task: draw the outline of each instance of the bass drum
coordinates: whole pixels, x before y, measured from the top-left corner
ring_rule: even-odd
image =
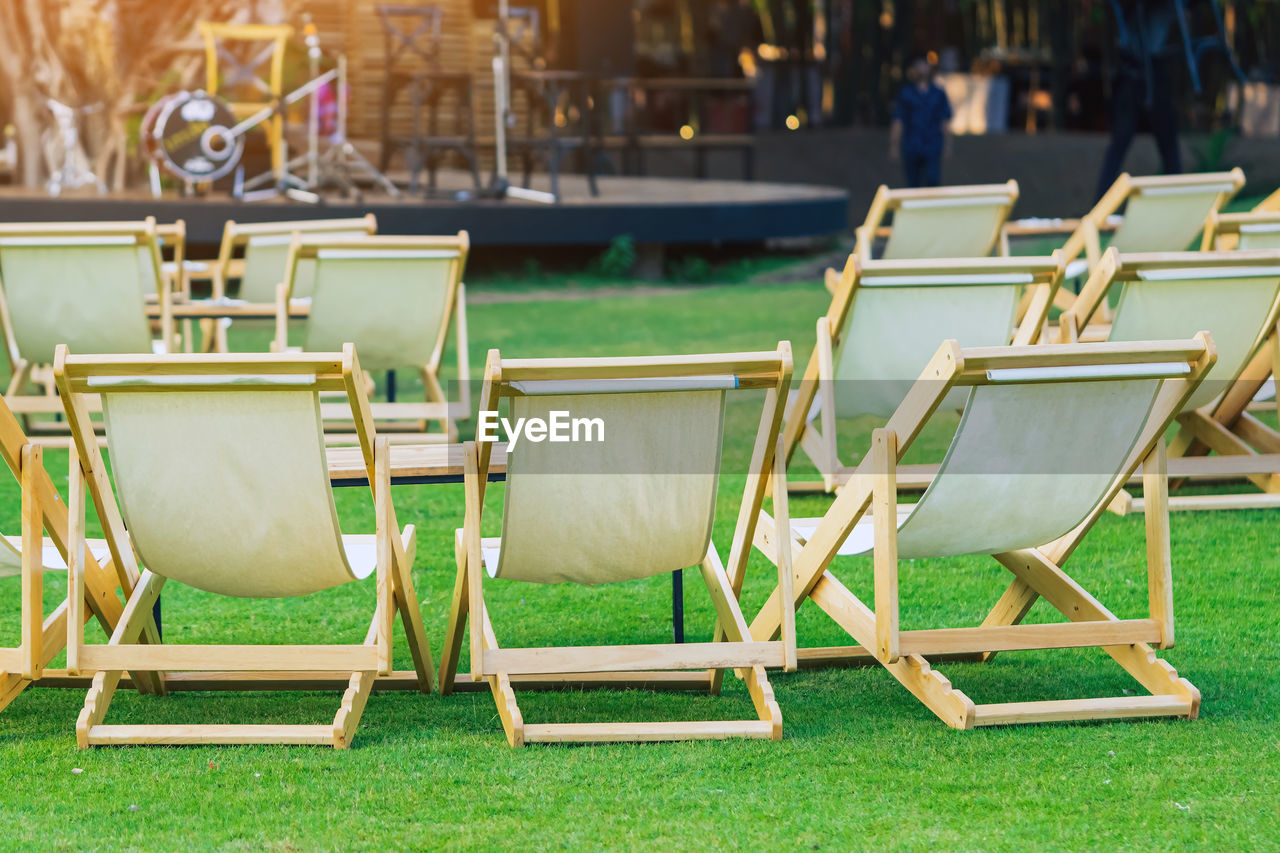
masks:
[[[171,174],[191,183],[212,182],[230,174],[239,163],[244,151],[243,136],[232,137],[229,131],[236,123],[233,113],[224,102],[202,91],[184,92],[169,95],[152,105],[143,119],[142,138],[144,152]]]

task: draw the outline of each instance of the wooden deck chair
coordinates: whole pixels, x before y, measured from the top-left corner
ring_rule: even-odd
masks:
[[[1225,250],[1240,248],[1239,244],[1241,233],[1238,228],[1234,228],[1229,225],[1224,227],[1220,222],[1207,223],[1206,228],[1211,224],[1215,225],[1215,230],[1220,232],[1211,237],[1206,236],[1201,248]],[[1266,197],[1243,216],[1280,212],[1280,190],[1276,190]],[[1250,229],[1253,236],[1249,248],[1274,248],[1271,238],[1263,236],[1273,232],[1267,227]],[[1239,222],[1269,226],[1275,224],[1263,218],[1255,221],[1246,219]],[[1228,222],[1238,214],[1222,214],[1222,217],[1229,217]]]
[[[1225,214],[1214,210],[1207,219],[1201,245],[1202,251],[1239,249],[1243,250],[1260,249],[1280,249],[1280,211],[1255,211]]]
[[[157,286],[165,281],[154,218],[141,222],[0,224],[0,321],[6,336],[13,373],[5,395],[9,407],[19,415],[62,413],[62,404],[53,393],[51,366],[56,344],[68,343],[86,351],[105,353],[160,353],[176,345],[170,288]],[[159,340],[155,340],[146,305],[149,298],[160,302]],[[32,381],[43,386],[44,395],[28,395],[28,387]],[[28,422],[28,430],[50,427],[50,422]]]
[[[1009,255],[1004,228],[1019,193],[1017,182],[1011,179],[1004,184],[974,185],[934,188],[891,189],[883,184],[879,187],[863,224],[855,229],[856,253],[868,260],[873,258],[873,247],[878,236],[887,237],[879,259],[888,260],[909,260],[986,257],[996,251],[1001,255]],[[824,279],[827,289],[834,294],[839,282],[839,271],[828,267]],[[883,221],[891,213],[893,218],[892,227],[886,228]]]
[[[822,519],[775,520],[762,513],[756,543],[772,560],[794,564],[793,595],[797,604],[810,599],[850,634],[859,646],[799,651],[800,660],[852,656],[881,664],[945,723],[961,730],[986,725],[1162,715],[1195,718],[1201,694],[1153,652],[1174,641],[1168,514],[1162,500],[1166,480],[1163,432],[1199,386],[1215,359],[1211,337],[1202,333],[1193,340],[1136,344],[1086,344],[962,349],[954,340],[942,344],[886,427],[874,432],[868,455]],[[932,667],[932,661],[1006,651],[1099,646],[1152,694],[977,705]],[[1152,496],[1146,518],[1150,617],[1119,620],[1065,572],[1063,565],[1139,465]],[[988,553],[1015,576],[1011,585],[980,627],[910,630],[899,628],[899,561]],[[963,388],[969,401],[941,468],[918,504],[897,504],[896,472],[903,455],[947,396]],[[838,554],[873,554],[874,603],[867,605],[836,578],[833,563]],[[762,641],[778,634],[779,599],[789,595],[778,586],[752,623],[751,636]],[[1068,618],[1067,623],[1019,625],[1039,596]]]
[[[440,672],[442,694],[453,690],[465,627],[470,621],[470,683],[488,681],[510,745],[547,742],[652,741],[737,738],[782,738],[782,720],[764,666],[794,668],[792,614],[781,612],[782,642],[751,642],[737,601],[769,470],[775,469],[774,511],[786,516],[785,476],[777,451],[783,399],[791,376],[790,346],[783,341],[776,352],[636,358],[502,360],[495,349],[489,353],[481,399],[482,412],[496,412],[500,400],[509,398],[512,417],[553,417],[552,412],[602,424],[602,441],[521,443],[509,456],[501,537],[481,538],[482,510],[493,442],[466,444],[466,526],[456,533],[457,574]],[[482,582],[602,584],[624,582],[692,567],[699,567],[718,617],[717,637],[726,642],[621,646],[500,648],[486,607]],[[733,721],[525,724],[511,684],[540,680],[542,684],[662,685],[718,691],[720,670],[734,667],[745,679],[759,719]],[[727,393],[741,389],[764,389],[764,400],[727,572],[712,539]]]
[[[422,692],[431,691],[431,663],[410,574],[415,545],[414,527],[398,528],[391,500],[387,443],[375,435],[354,346],[329,354],[256,356],[74,356],[60,345],[54,370],[72,428],[78,460],[72,471],[70,507],[74,532],[85,510],[84,486],[93,498],[113,560],[133,571],[145,566],[108,644],[86,644],[75,623],[68,639],[68,671],[96,672],[76,727],[78,745],[144,744],[276,743],[349,746],[376,675],[390,673],[393,613],[400,613]],[[139,645],[136,636],[168,580],[227,597],[266,598],[306,595],[377,574],[376,608],[363,642],[338,645]],[[181,670],[262,673],[296,679],[298,673],[344,671],[351,677],[334,721],[326,725],[106,725],[103,721],[124,669],[132,674]],[[345,391],[358,429],[376,514],[374,535],[345,535],[340,531],[326,461],[319,409],[321,391]],[[111,479],[89,422],[86,402],[95,395],[101,398],[111,465]],[[73,560],[70,583],[78,585],[82,576]]]
[[[359,218],[240,223],[229,220],[225,223],[218,256],[205,273],[211,279],[214,299],[226,299],[229,280],[238,279],[239,287],[236,298],[256,304],[274,304],[278,285],[285,280],[289,250],[294,234],[325,239],[351,239],[377,234],[377,222],[373,213]],[[299,297],[309,296],[313,279],[304,265],[297,290]]]
[[[289,305],[303,291],[310,300],[310,311],[304,323],[303,351],[331,351],[351,341],[362,355],[362,363],[369,372],[406,368],[416,369],[422,381],[426,402],[375,402],[372,407],[381,432],[398,441],[457,441],[457,420],[467,420],[470,412],[469,361],[463,274],[470,245],[466,231],[454,236],[333,238],[295,236],[286,266],[285,282],[277,290],[277,327],[273,350],[284,351],[287,340]],[[451,326],[454,334],[458,373],[459,402],[450,402],[439,377]],[[425,432],[428,420],[440,423],[439,432]],[[343,412],[326,408],[326,413],[344,417]]]
[[[0,537],[0,582],[9,577],[20,577],[21,589],[20,642],[16,648],[0,648],[0,710],[12,702],[27,686],[40,680],[48,663],[65,647],[68,619],[86,620],[96,618],[109,633],[116,628],[122,609],[116,590],[122,586],[127,597],[137,577],[119,576],[110,561],[104,540],[87,540],[89,551],[82,559],[84,583],[81,597],[74,605],[66,599],[46,616],[43,610],[43,588],[46,572],[66,572],[69,538],[67,509],[43,466],[40,447],[28,441],[11,409],[0,399],[0,454],[22,487],[21,536]],[[163,689],[162,683],[151,677],[140,682],[139,688],[150,693]],[[155,638],[154,627],[148,626],[148,639]]]
[[[54,572],[67,572],[66,558],[54,540],[43,536],[44,515],[40,500],[37,468],[43,468],[42,447],[26,443],[20,458],[22,498],[21,536],[0,536],[0,579],[21,577],[21,639],[18,648],[0,648],[0,679],[7,681],[9,674],[19,676],[20,682],[0,693],[0,708],[4,707],[28,684],[41,678],[45,664],[63,647],[60,641],[45,647],[43,602],[44,574]],[[100,562],[109,556],[104,540],[85,540],[93,557]],[[66,622],[66,606],[60,612],[61,621]],[[62,539],[62,550],[66,549],[66,540]]]
[[[1112,231],[1109,244],[1122,253],[1181,251],[1187,249],[1201,232],[1210,213],[1218,210],[1242,188],[1245,182],[1243,171],[1236,167],[1229,172],[1200,173],[1136,178],[1123,172],[1088,214],[1083,217],[1066,242],[1063,250],[1068,264],[1066,276],[1070,280],[1088,274],[1101,259],[1104,248],[1102,233]],[[1058,307],[1069,308],[1074,296],[1064,289],[1059,294]],[[1123,216],[1116,215],[1122,206],[1126,210]]]
[[[1252,508],[1280,506],[1280,435],[1245,409],[1274,368],[1277,323],[1280,318],[1280,249],[1119,255],[1110,247],[1077,299],[1078,319],[1074,310],[1063,315],[1060,326],[1087,326],[1111,292],[1120,291],[1108,340],[1119,343],[1189,335],[1188,329],[1206,329],[1218,344],[1218,361],[1210,376],[1177,416],[1179,431],[1169,447],[1175,473],[1175,488],[1183,476],[1207,479],[1249,479],[1262,493],[1170,497],[1170,509]],[[1123,493],[1113,508],[1120,513],[1140,510],[1144,504]]]
[[[836,420],[868,415],[886,418],[893,413],[942,339],[955,338],[967,346],[1019,345],[1037,341],[1065,268],[1060,251],[1049,257],[866,261],[856,253],[849,258],[827,311],[817,322],[817,343],[792,401],[788,404],[784,443],[788,465],[800,447],[823,475],[821,483],[790,480],[792,491],[832,490],[843,484],[852,470],[839,459],[836,435]],[[1032,307],[1015,332],[1014,312],[1024,291],[1032,292]],[[963,402],[956,396],[954,409]]]
[[[290,244],[294,233],[328,239],[353,239],[376,234],[377,222],[373,213],[357,218],[258,222],[246,223],[229,220],[225,223],[217,259],[192,277],[210,280],[213,300],[228,301],[228,286],[233,279],[239,281],[235,298],[243,303],[273,305],[279,285],[285,278]],[[205,325],[210,336],[206,351],[227,352],[226,330],[229,320]],[[313,277],[307,263],[299,274],[298,298],[309,296]]]
[[[1213,213],[1207,223],[1201,251],[1240,249],[1280,249],[1280,189],[1248,212],[1225,214]],[[1260,358],[1262,363],[1254,366],[1241,381],[1254,381],[1257,385],[1252,402],[1248,404],[1248,410],[1275,410],[1280,414],[1280,397],[1277,393],[1275,375],[1280,372],[1280,356],[1274,355],[1280,351],[1280,330],[1276,331]],[[1271,363],[1271,379],[1261,376],[1266,371],[1268,358]]]

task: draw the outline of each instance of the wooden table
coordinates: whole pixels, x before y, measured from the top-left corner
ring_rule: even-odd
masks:
[[[462,483],[464,479],[463,444],[393,444],[389,447],[392,485],[418,485]],[[360,448],[355,446],[326,448],[331,484],[336,487],[368,486],[367,473]],[[489,482],[505,480],[507,461],[507,443],[499,442],[494,444],[490,465]]]

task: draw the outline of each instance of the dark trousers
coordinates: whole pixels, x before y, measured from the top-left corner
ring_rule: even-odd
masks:
[[[940,185],[941,153],[929,154],[914,152],[902,151],[902,159],[907,187],[935,187]]]
[[[1138,130],[1140,118],[1147,117],[1159,151],[1162,173],[1176,174],[1182,171],[1178,137],[1177,114],[1171,86],[1169,70],[1165,61],[1153,62],[1151,77],[1152,96],[1148,105],[1146,77],[1139,69],[1122,68],[1115,77],[1113,90],[1111,114],[1111,136],[1098,182],[1097,197],[1101,197],[1121,173],[1127,153]]]

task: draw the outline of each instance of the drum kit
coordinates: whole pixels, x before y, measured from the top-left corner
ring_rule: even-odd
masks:
[[[321,203],[320,188],[335,186],[345,194],[360,194],[355,174],[361,173],[393,197],[400,197],[400,190],[356,149],[347,137],[347,78],[345,57],[339,56],[334,67],[321,73],[322,54],[316,29],[308,20],[305,30],[310,80],[286,94],[252,74],[255,67],[283,48],[283,40],[246,63],[235,62],[229,50],[213,44],[214,33],[209,33],[209,85],[204,89],[176,92],[163,97],[147,110],[141,128],[142,149],[148,160],[152,195],[160,196],[162,172],[180,180],[189,193],[232,175],[232,196],[249,202],[282,195],[306,203]],[[215,92],[218,71],[214,65],[220,58],[235,64],[236,76],[249,79],[271,97],[259,106],[231,103]],[[246,180],[243,162],[248,132],[262,127],[272,148],[272,169]],[[291,159],[288,154],[288,140],[282,129],[286,109],[307,99],[308,105],[306,152]],[[321,134],[321,112],[336,87],[336,119],[331,133]],[[261,41],[263,37],[247,27],[243,39]],[[279,80],[278,70],[274,69],[271,84]],[[221,26],[235,39],[235,29]]]
[[[323,57],[316,28],[304,14],[304,31],[309,63],[309,81],[286,93],[280,84],[285,41],[294,31],[288,26],[200,24],[206,44],[206,84],[203,90],[181,91],[160,98],[145,114],[141,130],[142,150],[148,161],[151,193],[161,195],[163,173],[180,180],[186,193],[203,191],[222,178],[232,176],[232,196],[247,201],[283,196],[312,204],[322,203],[321,188],[336,187],[345,195],[360,195],[357,175],[382,188],[392,198],[400,198],[401,190],[358,151],[347,137],[347,70],[345,57],[339,55],[329,70],[320,72]],[[510,198],[553,204],[559,199],[554,194],[511,185],[507,172],[507,130],[514,122],[511,103],[511,20],[521,21],[508,0],[498,0],[498,21],[494,36],[495,171],[490,186],[478,195],[495,199]],[[272,169],[246,180],[243,172],[247,133],[262,129],[272,150]],[[291,159],[288,154],[288,139],[283,130],[286,109],[306,99],[308,103],[306,152]],[[228,84],[247,85],[265,98],[251,104],[228,101],[218,89],[220,79]],[[267,46],[243,60],[218,39]],[[322,111],[337,104],[331,133],[320,133]],[[270,70],[260,77],[257,68],[270,61]],[[473,192],[461,192],[458,199],[473,197]]]

